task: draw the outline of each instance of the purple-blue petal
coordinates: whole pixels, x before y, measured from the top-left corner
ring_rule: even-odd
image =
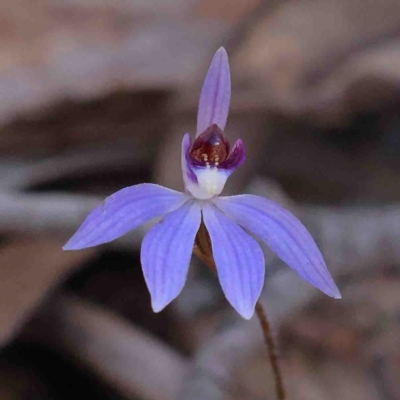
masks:
[[[183,177],[185,184],[190,183],[197,183],[197,178],[193,171],[193,164],[190,158],[189,150],[191,149],[192,141],[189,133],[186,133],[183,138],[182,143],[181,163],[182,167]]]
[[[212,242],[213,255],[216,263],[219,280],[225,295],[227,299],[243,318],[249,319],[253,316],[255,305],[261,293],[264,282],[265,266],[264,256],[259,244],[240,227],[226,216],[215,206],[210,202],[206,202],[203,207],[203,218]]]
[[[201,209],[198,203],[194,200],[190,200],[176,210],[166,215],[165,218],[148,232],[143,241],[141,251],[141,261],[145,280],[151,295],[152,305],[154,312],[159,312],[174,299],[179,295],[185,283],[189,267],[196,234],[199,228],[201,220]]]
[[[312,237],[302,223],[292,214],[274,202],[258,196],[250,195],[238,195],[240,196],[221,197],[215,200],[215,204],[229,217],[240,225],[266,242],[274,253],[290,266],[304,279],[309,282],[329,296],[336,298],[342,297],[327,268],[322,255]]]
[[[222,47],[215,53],[203,85],[200,97],[197,121],[197,128],[196,137],[203,132],[209,127],[215,124],[224,131],[226,125],[229,109],[231,93],[231,83],[228,56],[225,49]]]
[[[221,169],[225,169],[229,171],[230,171],[230,173],[234,172],[237,168],[245,162],[246,158],[246,150],[243,141],[239,138],[234,145],[227,159],[223,162],[219,164],[218,168]]]
[[[163,215],[178,208],[190,198],[187,195],[155,184],[141,184],[125,188],[117,192],[106,198],[104,202],[93,210],[86,218],[80,227],[63,248],[65,250],[76,250],[94,246],[109,242],[122,236],[131,230],[155,218]]]

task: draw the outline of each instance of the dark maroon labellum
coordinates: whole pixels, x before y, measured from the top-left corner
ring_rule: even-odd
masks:
[[[229,154],[230,147],[229,142],[225,139],[224,132],[215,124],[211,126],[197,137],[192,146],[190,153],[192,159],[195,164],[207,167],[208,166],[217,166],[226,160]]]

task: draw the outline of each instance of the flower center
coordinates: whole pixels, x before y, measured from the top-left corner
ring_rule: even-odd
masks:
[[[195,164],[209,168],[212,166],[216,167],[227,159],[229,152],[229,142],[225,139],[223,131],[218,126],[214,124],[196,138],[191,149],[190,154],[192,159]]]

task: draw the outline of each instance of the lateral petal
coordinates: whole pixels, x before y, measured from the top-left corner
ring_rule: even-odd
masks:
[[[153,312],[159,312],[174,299],[179,295],[185,283],[189,267],[195,239],[201,220],[201,209],[198,203],[194,200],[190,200],[174,211],[166,215],[163,220],[155,226],[148,232],[143,241],[141,251],[141,261],[145,280],[151,295]]]
[[[239,226],[225,215],[214,205],[210,202],[206,202],[203,207],[203,219],[211,239],[214,259],[217,267],[218,275],[222,288],[226,297],[231,304],[243,318],[249,319],[253,316],[255,305],[261,293],[264,284],[265,266],[264,255],[258,243],[251,237]]]
[[[189,199],[188,195],[153,184],[140,184],[131,187],[127,187],[113,194],[105,199],[103,203],[94,209],[86,218],[80,227],[63,248],[65,250],[76,250],[94,246],[109,242],[122,236],[131,230],[155,218],[165,214],[179,207]]]
[[[197,178],[193,171],[193,164],[190,158],[189,152],[192,142],[189,133],[186,133],[182,139],[181,162],[183,177],[184,182],[186,188],[187,188],[193,185],[197,185]]]
[[[311,235],[300,221],[288,211],[276,203],[261,197],[252,195],[238,195],[240,196],[221,197],[215,200],[215,204],[229,217],[243,227],[262,239],[268,244],[272,251],[293,269],[304,279],[328,295],[335,298],[341,298],[340,293],[327,268],[323,257]]]

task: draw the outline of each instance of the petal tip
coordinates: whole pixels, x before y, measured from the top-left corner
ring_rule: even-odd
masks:
[[[227,58],[228,56],[228,54],[224,46],[220,46],[216,52],[215,55],[218,55],[216,54],[223,56]]]
[[[333,280],[333,279],[329,273],[328,274],[328,280],[329,284],[324,287],[319,286],[315,286],[317,287],[321,290],[327,295],[332,298],[337,299],[341,299],[342,297],[341,293],[339,289]]]
[[[151,300],[151,306],[154,313],[158,313],[162,311],[172,300],[167,301],[164,299],[160,298],[156,298],[157,296],[152,295]]]
[[[152,302],[152,309],[154,313],[158,313],[162,311],[165,307],[166,306],[158,303],[156,303]]]
[[[333,285],[332,286],[328,288],[324,288],[324,290],[320,289],[321,290],[327,295],[332,298],[337,299],[342,299],[342,296],[340,291],[337,286],[333,283]]]
[[[79,250],[80,248],[80,247],[76,245],[75,241],[72,241],[72,237],[62,248],[64,251],[75,250]]]
[[[332,297],[335,299],[339,300],[342,299],[342,296],[340,292],[338,290]]]
[[[253,317],[254,313],[254,307],[251,309],[241,310],[237,310],[238,312],[245,320],[249,320]]]
[[[70,239],[62,248],[65,251],[77,250],[81,250],[86,248],[93,247],[92,245],[88,244],[86,244],[82,237],[79,237],[75,238],[76,235],[73,235]]]

